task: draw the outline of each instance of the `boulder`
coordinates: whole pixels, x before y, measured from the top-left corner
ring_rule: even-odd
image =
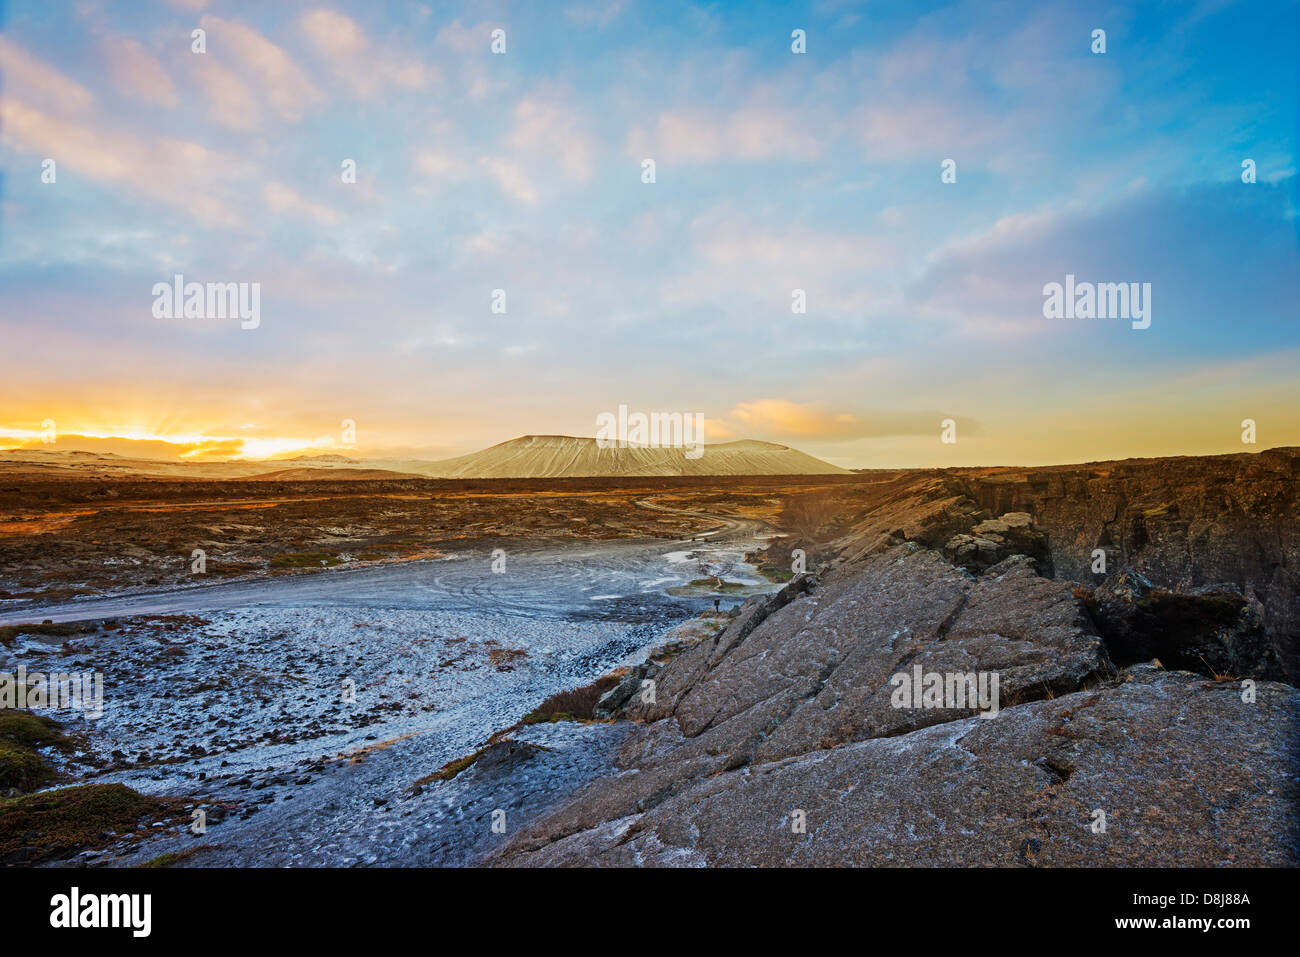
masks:
[[[1264,628],[1258,603],[1247,599],[1235,585],[1226,582],[1180,591],[1158,588],[1137,572],[1126,568],[1092,592],[1088,605],[1114,659],[1126,663],[1157,659],[1167,667],[1191,670],[1212,676],[1259,677],[1277,680],[1285,677]]]
[[[995,519],[985,520],[975,525],[970,532],[953,535],[944,546],[944,555],[956,565],[977,574],[1015,555],[1024,555],[1031,559],[1039,573],[1051,577],[1053,570],[1050,551],[1046,534],[1034,528],[1030,514],[1022,512],[1012,512]]]

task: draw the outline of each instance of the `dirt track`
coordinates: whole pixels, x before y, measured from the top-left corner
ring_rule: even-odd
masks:
[[[318,606],[451,611],[491,611],[532,618],[612,618],[634,620],[711,606],[711,600],[668,597],[662,589],[699,577],[688,560],[668,561],[663,557],[701,547],[720,564],[736,564],[744,559],[733,543],[752,544],[766,526],[757,520],[678,509],[644,499],[636,504],[653,511],[714,521],[719,527],[690,538],[667,542],[651,541],[578,542],[517,540],[476,541],[448,558],[348,569],[332,569],[261,580],[207,583],[159,591],[41,605],[0,613],[0,625],[49,620],[58,623],[131,616],[186,614],[251,607],[305,608]],[[493,552],[500,547],[505,553],[504,572],[493,573]]]

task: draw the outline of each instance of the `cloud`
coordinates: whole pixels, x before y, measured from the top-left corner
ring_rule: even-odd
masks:
[[[365,54],[368,46],[368,40],[357,23],[345,15],[325,9],[314,9],[304,13],[299,20],[299,26],[321,55],[339,60],[353,60]]]
[[[870,158],[894,160],[923,156],[932,158],[937,172],[940,160],[951,157],[963,158],[975,150],[981,151],[991,143],[1009,142],[1006,119],[991,118],[969,105],[945,100],[912,98],[910,102],[896,106],[871,105],[857,111],[853,124]]]
[[[363,98],[371,97],[385,89],[420,90],[440,78],[440,70],[392,49],[376,49],[357,22],[342,13],[321,8],[306,11],[299,19],[299,28],[316,51],[327,63],[338,80]]]
[[[207,101],[207,113],[210,120],[232,130],[247,132],[255,129],[261,124],[261,111],[258,98],[236,72],[225,66],[209,55],[195,56],[194,77]]]
[[[101,46],[107,62],[110,76],[116,88],[125,95],[157,105],[173,109],[180,102],[175,86],[159,61],[148,52],[138,40],[122,37],[105,37]]]
[[[299,213],[309,216],[326,225],[337,223],[343,218],[336,210],[306,199],[291,188],[281,183],[273,182],[265,186],[262,193],[263,199],[271,210],[278,213],[289,212]]]
[[[496,24],[484,22],[468,28],[458,20],[454,21],[440,29],[435,38],[435,43],[460,54],[487,53],[490,47],[492,29],[498,28]]]
[[[501,157],[485,157],[480,160],[480,165],[491,177],[502,191],[526,205],[535,205],[539,199],[537,191],[526,171],[520,164]]]
[[[592,175],[595,146],[576,110],[568,104],[563,93],[553,89],[543,89],[529,94],[517,103],[514,110],[515,123],[504,139],[505,153],[482,154],[475,163],[441,146],[419,149],[412,158],[411,167],[416,174],[440,187],[453,183],[462,183],[484,177],[507,196],[530,207],[541,200],[538,181],[556,185],[560,174],[572,181],[587,181]],[[445,132],[439,140],[449,139]]]
[[[825,145],[809,115],[799,110],[756,102],[729,112],[700,109],[669,111],[660,114],[651,130],[634,129],[628,139],[628,154],[638,159],[648,157],[660,161],[687,163],[732,160],[812,160],[821,156]]]
[[[457,157],[447,152],[433,149],[419,151],[415,156],[412,164],[414,169],[422,175],[440,181],[444,181],[463,177],[467,170],[466,165]]]
[[[831,412],[816,404],[799,404],[783,399],[769,398],[737,403],[724,418],[733,426],[733,430],[745,434],[777,434],[800,438],[809,437],[826,438],[831,436],[851,437],[857,421],[851,414]]]
[[[576,111],[557,94],[548,95],[535,93],[527,96],[518,103],[514,112],[516,125],[510,137],[510,145],[531,160],[539,154],[551,154],[557,156],[566,174],[575,180],[586,180],[591,176],[594,147],[590,137],[583,128]]]
[[[906,300],[913,317],[939,321],[974,338],[1018,339],[1021,345],[1046,336],[1072,349],[1115,347],[1116,335],[1123,336],[1123,356],[1163,355],[1216,341],[1221,347],[1264,346],[1294,328],[1294,303],[1300,300],[1300,272],[1286,186],[1207,184],[1181,190],[1138,187],[1105,204],[1051,203],[1031,212],[1001,217],[975,235],[949,241],[930,255],[926,270],[907,286]],[[1127,322],[1106,320],[1051,321],[1042,316],[1044,284],[1063,281],[1067,273],[1087,282],[1136,282],[1152,284],[1151,329],[1132,331]]]
[[[297,121],[306,112],[321,102],[323,98],[302,69],[297,66],[287,53],[256,30],[240,22],[205,14],[199,23],[209,33],[206,56],[231,57],[240,65],[257,87],[260,99],[267,101],[284,120]]]
[[[690,248],[694,256],[684,262],[685,270],[663,285],[660,298],[665,305],[722,304],[728,312],[765,306],[771,315],[783,314],[788,318],[808,318],[791,315],[792,291],[802,288],[807,296],[808,316],[849,315],[859,318],[897,296],[899,253],[890,237],[884,234],[790,225],[772,226],[724,207],[704,213],[690,224]]]
[[[21,151],[54,158],[57,162],[90,179],[122,186],[140,195],[176,207],[211,225],[236,225],[240,217],[216,187],[241,165],[191,142],[156,137],[140,139],[126,132],[100,130],[52,117],[14,98],[0,99],[0,140]]]
[[[799,403],[779,398],[761,398],[738,403],[720,418],[706,421],[706,433],[711,439],[764,438],[795,443],[806,440],[827,443],[892,436],[938,436],[942,419],[950,417],[937,411],[907,410],[837,411],[819,403]],[[976,423],[960,417],[956,422],[964,435],[978,434]]]
[[[42,60],[24,50],[7,37],[0,33],[0,76],[3,80],[3,92],[5,96],[24,100],[68,113],[85,112],[95,101],[94,95],[83,86],[70,79]]]
[[[881,267],[891,261],[889,240],[873,234],[841,232],[794,227],[777,230],[768,229],[746,217],[726,214],[719,218],[708,215],[696,221],[697,251],[708,263],[725,268],[737,268],[760,274],[770,274],[775,271],[795,277],[802,275],[808,278],[837,275],[849,270],[862,271]]]
[[[620,16],[627,6],[626,0],[606,0],[606,2],[594,2],[567,7],[564,12],[566,17],[575,24],[582,27],[593,27],[604,29]]]
[[[83,452],[137,459],[173,462],[238,459],[260,460],[291,457],[329,451],[340,447],[340,443],[330,436],[313,438],[273,438],[209,436],[151,436],[121,435],[72,431],[58,433],[56,442],[45,445],[39,434],[26,430],[10,429],[0,426],[0,449],[15,449],[27,452],[45,452],[56,462],[65,460],[69,452]]]

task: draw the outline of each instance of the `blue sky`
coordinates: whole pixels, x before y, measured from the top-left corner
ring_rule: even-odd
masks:
[[[450,456],[528,432],[593,434],[596,415],[618,408],[705,413],[711,440],[751,437],[789,443],[846,466],[1038,463],[1125,456],[1242,451],[1240,421],[1257,420],[1260,447],[1300,443],[1300,266],[1296,176],[1300,16],[1290,3],[913,3],[705,4],[582,2],[545,4],[86,2],[7,4],[0,36],[0,338],[10,359],[0,390],[0,441],[27,442],[48,417],[65,433],[171,439],[186,451],[335,448],[341,419],[356,420],[358,454]],[[150,288],[178,272],[195,281],[261,283],[262,324],[154,318]],[[1069,273],[1087,281],[1152,283],[1152,324],[1043,318],[1043,286]],[[957,444],[938,441],[945,417],[959,422]],[[794,288],[807,291],[808,314],[790,312]],[[489,310],[495,288],[507,290],[506,315]],[[791,52],[791,30],[806,31],[807,53]],[[356,160],[357,183],[341,182],[342,160]],[[41,182],[42,160],[56,160],[57,182]],[[492,30],[505,30],[506,53],[490,52]],[[1106,53],[1091,52],[1092,30],[1106,30]],[[656,160],[656,183],[641,182],[643,159]],[[943,160],[956,161],[956,183],[940,182]],[[1255,160],[1257,182],[1241,182],[1243,159]],[[206,53],[191,51],[193,29],[206,31]]]

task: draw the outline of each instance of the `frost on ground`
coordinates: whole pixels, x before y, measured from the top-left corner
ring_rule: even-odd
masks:
[[[589,543],[520,542],[510,546],[509,575],[489,573],[492,542],[468,544],[453,558],[258,582],[241,582],[45,607],[27,620],[83,621],[73,636],[23,632],[0,650],[0,671],[103,673],[104,716],[92,721],[64,709],[54,714],[70,733],[83,733],[87,750],[55,762],[79,783],[120,783],[146,794],[179,796],[197,805],[207,825],[200,835],[175,826],[162,835],[130,836],[72,859],[73,864],[128,864],[194,850],[179,862],[201,865],[402,865],[475,863],[516,826],[609,767],[608,752],[625,732],[601,724],[527,727],[450,781],[426,782],[432,772],[477,750],[554,693],[583,686],[620,665],[636,663],[673,629],[714,605],[713,596],[675,597],[669,591],[703,570],[757,581],[744,558],[762,523],[727,518],[715,538],[691,541],[691,565],[664,555],[673,546],[648,540]],[[724,607],[739,599],[720,595]]]
[[[33,672],[103,671],[105,714],[97,720],[64,718],[71,731],[85,730],[101,765],[72,768],[83,781],[121,782],[144,793],[190,795],[206,806],[208,834],[172,840],[180,847],[198,841],[221,845],[195,862],[284,864],[411,863],[412,844],[430,837],[404,833],[426,816],[445,818],[445,801],[410,793],[417,778],[478,747],[494,731],[511,725],[549,694],[579,685],[629,658],[664,631],[654,623],[537,620],[445,612],[323,609],[254,609],[194,617],[126,619],[113,630],[96,630],[62,647],[34,640],[17,641],[0,668]],[[131,859],[172,849],[152,843],[131,852]],[[117,860],[121,847],[79,861]]]

